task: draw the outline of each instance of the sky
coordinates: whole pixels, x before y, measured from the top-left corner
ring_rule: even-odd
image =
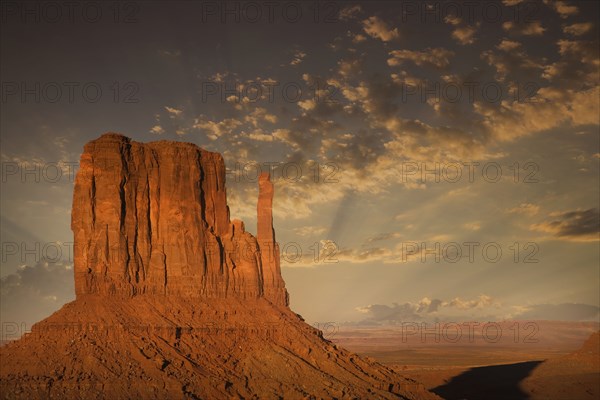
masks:
[[[308,321],[334,321],[341,324],[385,324],[406,321],[536,319],[598,321],[600,301],[599,132],[599,7],[597,2],[504,0],[492,2],[330,1],[248,2],[181,1],[83,2],[3,2],[1,12],[1,243],[1,319],[3,332],[30,326],[74,299],[70,212],[74,178],[84,144],[106,132],[119,132],[139,141],[169,140],[190,142],[223,154],[226,163],[228,200],[232,218],[243,219],[249,232],[255,233],[258,172],[270,171],[275,185],[274,224],[282,252],[282,271],[294,309]]]

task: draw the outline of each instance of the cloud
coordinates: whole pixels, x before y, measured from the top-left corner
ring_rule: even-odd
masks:
[[[506,306],[483,294],[475,298],[468,300],[457,297],[452,300],[446,301],[439,299],[430,299],[426,297],[415,303],[407,302],[402,304],[394,303],[390,305],[376,304],[354,308],[358,313],[366,315],[366,319],[362,320],[359,324],[392,324],[416,321],[471,321],[475,318],[500,321],[506,319],[535,321],[540,320],[571,321],[599,321],[600,307],[586,304],[565,303],[561,304],[537,304],[525,306]]]
[[[352,42],[356,44],[361,43],[367,40],[366,36],[365,36],[361,34],[357,34],[352,36]]]
[[[452,300],[448,302],[444,302],[441,304],[445,307],[455,307],[461,310],[466,310],[476,308],[481,308],[489,306],[493,304],[493,300],[490,296],[484,295],[480,295],[478,298],[470,300],[464,300],[457,297]]]
[[[479,222],[470,222],[472,223],[467,223],[463,224],[463,227],[468,230],[473,231],[477,231],[481,229],[481,223]]]
[[[270,113],[264,108],[260,107],[256,107],[253,111],[248,114],[244,117],[244,121],[250,124],[255,128],[258,128],[263,122],[267,122],[273,124],[277,122],[277,118],[276,115]]]
[[[507,209],[507,213],[512,214],[520,214],[532,216],[535,215],[539,212],[540,208],[539,206],[531,203],[521,203],[518,207],[510,208],[512,209]]]
[[[500,43],[500,44],[496,46],[498,49],[509,52],[518,48],[521,46],[521,42],[512,41],[507,39],[503,39]]]
[[[159,135],[164,133],[166,131],[159,125],[154,125],[150,130],[151,133],[157,134]]]
[[[529,306],[519,307],[520,311],[512,317],[515,319],[528,320],[547,320],[570,321],[598,321],[600,317],[600,307],[586,304],[566,303],[560,304],[538,304]]]
[[[2,323],[25,323],[29,329],[32,324],[48,316],[53,312],[57,310],[64,304],[74,299],[74,280],[72,264],[39,262],[33,266],[23,265],[15,273],[4,276],[0,280],[0,306]]]
[[[394,252],[388,248],[380,247],[356,248],[341,248],[335,241],[327,239],[321,239],[318,254],[310,253],[302,255],[302,257],[296,259],[293,254],[290,256],[282,256],[282,266],[290,268],[310,268],[330,264],[346,263],[359,264],[377,261],[378,262],[386,262],[383,260],[388,260],[394,256]]]
[[[358,14],[362,14],[362,9],[360,5],[356,4],[355,5],[347,6],[342,8],[338,14],[338,18],[342,21],[349,21],[357,18]]]
[[[397,66],[401,65],[406,61],[410,61],[418,66],[429,65],[438,68],[446,68],[450,63],[450,59],[455,53],[451,51],[443,48],[427,48],[421,51],[403,50],[394,50],[388,53],[391,57],[387,60],[388,65],[393,66]]]
[[[296,235],[303,236],[310,236],[312,237],[321,235],[325,233],[327,229],[324,227],[306,226],[305,226],[298,228],[294,228],[293,231]]]
[[[560,213],[549,214],[552,219],[540,223],[531,225],[531,230],[539,231],[552,234],[556,238],[569,241],[596,241],[600,240],[600,215],[597,207],[585,210],[579,210]]]
[[[398,304],[393,302],[392,306],[377,304],[369,305],[365,307],[357,307],[357,311],[365,314],[369,314],[368,322],[392,322],[417,321],[422,319],[422,316],[417,313],[417,307],[410,303]]]
[[[449,24],[456,27],[452,33],[452,37],[459,43],[463,45],[475,43],[474,35],[477,31],[479,24],[475,26],[466,25],[462,25],[463,20],[459,17],[453,15],[449,15],[445,17],[444,21]]]
[[[376,16],[372,16],[362,21],[365,33],[374,38],[382,40],[383,42],[387,42],[398,39],[400,36],[399,32],[397,28],[391,29],[388,24]]]
[[[598,85],[598,68],[600,65],[600,61],[597,43],[592,41],[579,41],[562,39],[556,42],[559,51],[560,59],[550,64],[544,66],[544,71],[542,77],[552,83],[552,86],[557,89],[563,89],[563,93],[573,93],[574,88],[588,89]],[[592,104],[598,104],[598,99],[590,99]],[[595,123],[598,124],[597,113]]]
[[[559,88],[571,89],[575,87],[586,88],[590,88],[598,85],[598,69],[600,65],[599,49],[596,42],[592,41],[578,41],[561,39],[556,42],[560,56],[559,60],[551,64],[545,66],[543,76],[547,80],[552,82],[553,86]]]
[[[402,304],[392,303],[392,305],[374,304],[355,308],[356,311],[362,314],[367,314],[368,318],[362,321],[362,323],[395,323],[426,320],[445,320],[470,319],[473,315],[473,310],[480,312],[491,307],[497,308],[501,305],[494,301],[492,297],[482,294],[475,298],[468,300],[457,297],[451,300],[447,301],[425,297],[416,303],[408,302]]]
[[[577,23],[570,25],[564,26],[563,28],[563,32],[570,35],[575,36],[581,36],[589,32],[593,29],[593,23],[586,22],[588,23]]]
[[[340,59],[337,64],[337,72],[342,78],[349,79],[356,78],[361,74],[363,65],[363,60],[359,58],[346,58],[344,59]]]
[[[452,37],[457,40],[460,44],[464,45],[471,44],[475,42],[475,38],[474,36],[477,31],[477,28],[472,26],[463,26],[455,29],[452,33]]]
[[[207,119],[203,114],[200,117],[196,119],[193,125],[193,128],[205,133],[211,140],[215,140],[224,135],[230,135],[237,128],[242,125],[242,122],[233,118],[227,118],[221,121],[217,122],[212,121]]]
[[[290,65],[294,66],[298,65],[302,63],[307,54],[306,53],[301,51],[297,51],[294,55],[292,60],[290,63]]]
[[[170,117],[173,118],[180,116],[183,112],[183,111],[178,109],[167,106],[165,106],[165,110],[168,112]]]
[[[559,14],[561,18],[568,18],[569,16],[576,15],[579,13],[578,7],[570,5],[567,2],[563,1],[548,0],[544,0],[544,3],[553,9]]]
[[[362,263],[381,260],[383,258],[387,258],[392,255],[392,251],[390,249],[379,247],[372,247],[365,249],[341,249],[336,252],[334,258],[342,262]]]
[[[506,99],[495,104],[476,97],[476,101],[460,108],[455,116],[443,106],[430,105],[444,121],[421,117],[417,118],[398,101],[402,93],[402,82],[419,80],[400,68],[392,74],[369,73],[369,54],[350,53],[342,57],[327,77],[305,74],[301,77],[308,87],[333,87],[337,101],[328,104],[328,94],[301,100],[283,112],[273,110],[271,106],[258,107],[252,103],[239,103],[239,109],[213,120],[201,116],[194,127],[206,131],[211,139],[222,138],[215,146],[226,145],[225,160],[255,159],[262,157],[273,148],[284,162],[296,162],[304,168],[308,162],[334,162],[339,168],[336,185],[317,185],[304,181],[292,183],[282,182],[279,194],[279,215],[298,219],[311,215],[315,205],[342,198],[347,193],[383,193],[398,184],[411,189],[426,187],[412,180],[400,181],[399,161],[480,160],[497,156],[489,150],[494,145],[561,126],[577,126],[583,124],[597,124],[598,92],[595,88],[559,90],[552,87],[541,88],[531,102]],[[504,75],[509,90],[513,81],[528,82],[522,76],[537,80],[545,70],[544,60],[530,57],[519,42],[507,38],[500,41],[485,60]],[[397,50],[389,54],[390,64],[414,63],[421,66],[430,65],[438,68],[449,67],[455,53],[445,49],[428,49],[424,51]],[[385,262],[390,250],[375,248],[342,249],[340,255],[349,260],[376,260]],[[557,46],[562,58],[587,57],[591,71],[594,52],[583,55],[587,45],[566,43]],[[482,80],[481,75],[461,75],[454,73],[441,76],[440,80]],[[374,176],[368,170],[381,171]]]
[[[377,235],[367,238],[365,242],[366,243],[370,244],[375,242],[389,240],[389,239],[398,238],[402,236],[398,233],[396,232],[390,232],[386,233],[378,234]]]
[[[474,102],[475,112],[483,117],[483,124],[494,139],[501,141],[509,141],[524,136],[558,127],[562,125],[575,126],[591,124],[598,125],[598,112],[600,105],[599,99],[600,91],[598,87],[577,92],[570,90],[558,90],[550,87],[538,89],[536,95],[522,101],[504,101],[497,104],[481,101]]]
[[[540,21],[534,21],[527,23],[517,23],[513,21],[507,21],[502,24],[503,29],[512,34],[521,36],[542,36],[546,29],[542,26]]]
[[[528,55],[519,42],[507,40],[503,40],[496,46],[500,51],[487,50],[480,55],[483,60],[487,61],[488,65],[496,69],[496,79],[500,81],[525,79],[534,82],[539,80],[539,76],[545,66]]]

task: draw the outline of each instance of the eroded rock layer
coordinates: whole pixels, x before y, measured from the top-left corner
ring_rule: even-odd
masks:
[[[273,188],[268,175],[261,176],[258,206],[260,243],[245,230],[242,221],[230,221],[225,185],[225,166],[221,154],[206,151],[190,143],[164,142],[139,143],[117,134],[106,134],[85,146],[76,180],[73,198],[72,225],[75,242],[74,258],[76,294],[119,294],[128,296],[145,293],[168,294],[188,296],[257,298],[263,296],[277,304],[287,305],[287,293],[280,273],[278,248],[275,242],[271,216]],[[260,236],[262,231],[271,233]]]

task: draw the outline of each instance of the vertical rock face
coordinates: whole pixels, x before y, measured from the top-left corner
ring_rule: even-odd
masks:
[[[273,227],[272,208],[274,189],[273,185],[270,179],[269,173],[262,173],[259,177],[259,197],[257,205],[257,236],[258,242],[261,248],[261,260],[263,268],[263,277],[265,284],[265,295],[269,298],[273,298],[277,304],[288,304],[288,297],[284,282],[281,274],[279,245],[276,241]]]
[[[205,151],[190,143],[160,141],[143,144],[117,134],[107,134],[85,145],[75,183],[72,218],[75,246],[74,252],[76,294],[132,295],[148,293],[187,296],[255,298],[263,296],[277,304],[287,306],[287,293],[280,273],[278,248],[275,243],[271,216],[273,187],[268,177],[261,177],[259,205],[259,242],[245,230],[242,221],[230,221],[225,188],[225,166],[221,154]],[[268,228],[266,218],[261,219],[261,210],[268,211]]]

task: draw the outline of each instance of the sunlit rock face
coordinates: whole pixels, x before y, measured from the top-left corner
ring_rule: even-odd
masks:
[[[75,286],[77,295],[96,293],[106,295],[164,294],[191,297],[198,296],[214,298],[251,298],[264,297],[276,304],[288,306],[288,297],[280,271],[278,247],[275,242],[272,220],[273,187],[268,175],[262,175],[259,182],[258,221],[258,239],[246,232],[242,221],[230,221],[225,185],[225,167],[222,155],[204,150],[191,143],[161,141],[148,143],[138,143],[122,135],[109,133],[85,145],[76,179],[73,199],[72,226],[75,242]]]

